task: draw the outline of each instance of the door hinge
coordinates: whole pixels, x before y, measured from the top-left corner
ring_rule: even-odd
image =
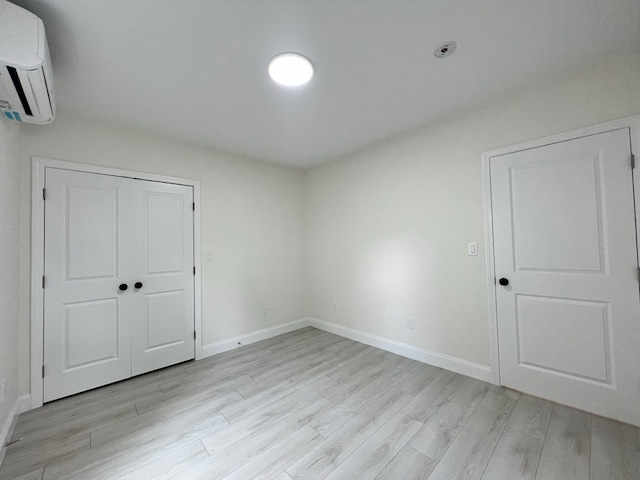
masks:
[[[638,280],[640,283],[640,267],[638,267]]]
[[[194,341],[196,338],[196,330],[195,332],[194,330],[193,335]]]
[[[634,169],[635,169],[635,155],[633,154],[631,154],[631,168]]]
[[[195,202],[193,202],[192,205],[192,210],[195,211]]]
[[[44,290],[45,286],[45,277],[43,274],[42,279],[42,287]]]
[[[45,376],[45,367],[43,364],[42,369],[42,378],[46,377]]]
[[[46,200],[46,188],[43,188],[42,191],[42,195],[43,201]]]
[[[193,270],[193,275],[196,275],[196,268],[194,265]]]

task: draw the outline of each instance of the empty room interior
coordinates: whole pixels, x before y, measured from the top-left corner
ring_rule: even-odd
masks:
[[[0,480],[106,479],[447,480],[640,480],[640,166],[640,2],[636,0],[188,0],[0,0]]]

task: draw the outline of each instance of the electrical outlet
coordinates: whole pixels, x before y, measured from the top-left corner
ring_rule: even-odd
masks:
[[[414,318],[410,316],[406,316],[405,319],[405,327],[408,329],[414,329]]]
[[[261,312],[262,310],[262,315],[263,317],[267,317],[268,315],[268,308],[265,306],[263,306]]]

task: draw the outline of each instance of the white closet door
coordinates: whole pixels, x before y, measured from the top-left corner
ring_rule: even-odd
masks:
[[[141,283],[140,288],[134,288],[134,306],[132,328],[132,374],[136,375],[194,358],[195,353],[193,231],[193,187],[145,181],[135,181],[132,186],[133,224],[133,273],[132,284]]]
[[[131,310],[131,290],[121,291],[118,285],[128,283],[131,276],[130,235],[131,215],[128,180],[117,177],[46,168],[45,179],[47,196],[45,204],[45,268],[46,287],[44,291],[44,362],[45,372],[43,389],[45,402],[129,377],[131,373],[130,321],[127,315]]]
[[[496,276],[504,280],[497,287],[499,346],[501,379],[504,385],[568,405],[640,426],[640,308],[633,183],[629,132],[625,129],[594,135],[491,158],[491,180]]]

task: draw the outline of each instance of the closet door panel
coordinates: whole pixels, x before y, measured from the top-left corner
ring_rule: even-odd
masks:
[[[118,287],[122,284],[126,284],[131,275],[130,230],[131,221],[129,179],[51,168],[47,168],[45,175],[47,197],[45,203],[44,368],[44,402],[49,401],[123,379],[131,375],[130,313],[132,309],[132,297]]]
[[[133,260],[134,308],[132,322],[132,373],[136,375],[194,358],[194,330],[193,217],[193,189],[185,186],[144,181],[136,181],[133,186],[132,198],[133,232]]]

